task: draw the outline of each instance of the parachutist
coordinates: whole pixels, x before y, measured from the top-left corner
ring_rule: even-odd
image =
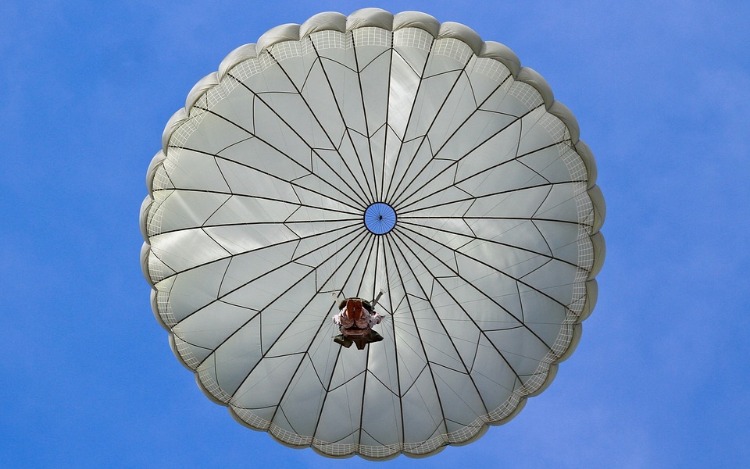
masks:
[[[371,328],[382,321],[382,316],[374,311],[373,307],[368,301],[358,298],[349,298],[342,301],[339,305],[340,312],[332,318],[333,322],[339,326],[340,334],[334,338],[334,341],[344,347],[349,348],[354,342],[361,351],[366,344],[383,340],[383,337]]]

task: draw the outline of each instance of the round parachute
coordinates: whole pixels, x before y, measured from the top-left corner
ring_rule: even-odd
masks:
[[[596,277],[605,256],[601,228],[605,211],[591,152],[579,138],[577,124],[570,111],[555,100],[546,82],[500,43],[482,41],[470,28],[416,12],[393,13],[367,8],[349,15],[322,12],[300,25],[282,25],[228,55],[217,71],[199,82],[165,128],[162,150],[154,158],[147,173],[148,194],[141,211],[143,269],[151,285],[154,316],[168,331],[174,353],[195,374],[200,388],[245,425],[268,432],[286,445],[312,448],[328,456],[360,455],[371,459],[432,454],[449,444],[464,444],[481,435],[488,426],[509,420],[553,379],[557,364],[571,353],[596,299]],[[361,350],[343,347],[333,340],[339,330],[332,320],[344,298],[368,299],[385,319],[374,328],[384,339]]]

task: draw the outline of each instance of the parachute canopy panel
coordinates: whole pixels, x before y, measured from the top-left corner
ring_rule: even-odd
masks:
[[[318,14],[302,25],[283,25],[231,53],[216,72],[198,83],[165,129],[162,151],[154,158],[147,176],[149,195],[142,206],[141,221],[145,242],[141,263],[153,290],[153,311],[169,334],[174,353],[197,377],[200,388],[247,426],[266,431],[289,446],[311,447],[328,456],[360,455],[372,459],[429,455],[449,444],[463,444],[481,435],[488,425],[505,422],[519,411],[527,397],[541,392],[554,376],[556,364],[570,354],[596,298],[596,276],[605,251],[599,230],[605,211],[590,150],[578,138],[578,126],[569,110],[556,102],[546,82],[500,43],[485,43],[468,26],[439,22],[425,13],[365,9],[346,17],[336,13]],[[331,339],[339,332],[331,320],[344,297],[375,299],[381,291],[375,309],[386,318],[376,328],[385,339],[362,350],[342,348]]]

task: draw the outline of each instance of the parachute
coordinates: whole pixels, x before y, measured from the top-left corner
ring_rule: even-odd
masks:
[[[525,67],[507,46],[483,40],[464,24],[438,21],[425,13],[364,9],[351,14],[321,13],[300,24],[282,25],[230,53],[215,72],[198,82],[164,130],[162,146],[147,171],[148,194],[142,206],[140,222],[145,241],[141,254],[143,270],[152,287],[151,303],[156,319],[168,332],[173,353],[195,374],[199,388],[245,426],[267,432],[286,445],[311,448],[330,457],[357,455],[371,459],[430,455],[451,444],[465,444],[482,435],[490,425],[504,423],[520,412],[527,398],[543,391],[554,377],[558,364],[572,353],[597,297],[596,277],[605,256],[601,231],[605,210],[591,150],[579,139],[578,123],[537,72]],[[375,308],[385,318],[375,328],[384,338],[361,349],[340,347],[332,338],[339,332],[331,320],[343,298],[379,299]]]

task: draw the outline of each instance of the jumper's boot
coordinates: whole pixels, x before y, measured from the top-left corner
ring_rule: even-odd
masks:
[[[352,340],[346,337],[342,334],[338,335],[334,337],[334,342],[335,342],[342,346],[346,348],[349,348],[352,344]]]
[[[370,343],[382,341],[383,337],[376,331],[375,330],[371,330],[369,337],[369,341]]]

